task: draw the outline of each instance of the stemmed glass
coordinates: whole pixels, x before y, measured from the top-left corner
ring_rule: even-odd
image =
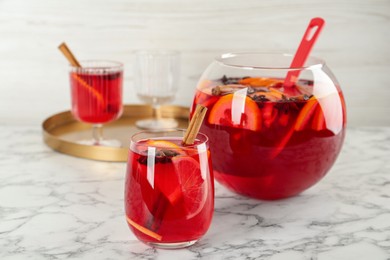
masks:
[[[93,125],[93,138],[90,140],[83,140],[78,143],[88,145],[96,145],[118,147],[122,146],[119,140],[108,140],[103,138],[103,124],[116,120],[121,115],[123,108],[122,101],[123,65],[119,62],[96,60],[81,62],[81,67],[74,66],[70,66],[70,77],[72,108],[72,113],[75,118],[81,122],[88,123]]]
[[[139,98],[146,103],[151,104],[153,109],[153,118],[136,121],[136,126],[143,129],[163,129],[174,128],[178,126],[178,124],[176,120],[169,118],[162,118],[159,109],[161,105],[172,101],[178,89],[179,72],[180,64],[180,53],[176,51],[160,50],[154,51],[139,51],[135,53],[136,60],[134,70],[135,86],[136,92]]]

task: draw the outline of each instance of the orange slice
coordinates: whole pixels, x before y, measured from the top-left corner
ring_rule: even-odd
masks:
[[[311,98],[305,105],[300,112],[298,116],[294,127],[296,131],[300,131],[304,129],[308,123],[314,113],[315,110],[318,105],[318,103],[317,99],[313,98]]]
[[[163,240],[162,239],[162,236],[150,230],[145,227],[140,225],[132,220],[128,217],[126,215],[126,219],[128,223],[129,224],[136,229],[142,233],[151,237],[159,241]]]
[[[105,107],[105,101],[101,93],[91,86],[83,79],[79,75],[75,73],[71,73],[72,77],[85,89],[95,98],[102,107]]]
[[[294,125],[290,129],[284,136],[276,146],[274,150],[272,151],[270,155],[271,159],[272,159],[279,155],[279,154],[287,144],[289,141],[294,131],[301,131],[306,128],[306,127],[308,123],[312,117],[317,106],[318,106],[318,102],[316,98],[311,98],[305,105],[300,112],[296,120]]]
[[[248,77],[250,78],[246,78],[239,80],[239,84],[245,85],[249,85],[253,87],[260,86],[272,86],[276,84],[276,83],[283,82],[283,81],[273,79],[269,78],[257,77]]]
[[[183,200],[183,205],[186,211],[187,215],[187,219],[191,218],[195,216],[202,210],[207,198],[207,190],[206,181],[202,177],[202,175],[199,162],[193,158],[185,156],[179,156],[171,158],[174,165],[175,171],[178,177],[179,184],[174,192],[170,196],[170,200],[174,205],[181,197]]]
[[[318,105],[312,121],[311,127],[313,130],[320,131],[327,128],[326,127],[326,126],[324,114],[322,110],[321,106]]]
[[[256,92],[249,95],[253,98],[255,96],[263,96],[270,101],[274,102],[279,101],[283,99],[283,93],[275,89],[271,88],[269,89],[272,91],[266,92]]]
[[[172,142],[165,140],[149,139],[147,142],[147,144],[151,146],[163,148],[180,149],[180,146]]]
[[[260,95],[264,95],[265,97],[271,101],[276,102],[274,101],[278,101],[282,99],[282,95],[279,94],[275,92],[269,91],[271,92],[265,92],[260,94]]]
[[[240,105],[234,106],[234,102],[235,94],[229,94],[222,97],[216,102],[212,108],[208,117],[208,123],[216,125],[222,125],[229,126],[246,129],[254,131],[259,131],[261,128],[261,113],[255,101],[248,97],[238,97],[239,101],[242,103],[243,107]]]

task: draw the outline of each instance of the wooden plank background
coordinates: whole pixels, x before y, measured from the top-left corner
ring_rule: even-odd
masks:
[[[327,23],[313,51],[313,55],[323,58],[337,77],[344,91],[347,101],[349,125],[390,125],[390,0],[319,0],[315,1],[305,0],[290,1],[286,0],[199,0],[195,1],[173,0],[160,1],[156,0],[71,0],[63,1],[29,0],[0,0],[0,125],[15,124],[37,124],[50,115],[70,108],[70,97],[67,73],[67,63],[57,49],[58,44],[65,40],[80,59],[102,58],[122,61],[125,65],[124,103],[140,103],[134,92],[132,79],[133,51],[140,49],[174,49],[182,52],[182,65],[181,86],[174,103],[189,107],[198,77],[216,55],[226,52],[244,51],[281,52],[293,53],[310,19],[316,16],[324,17]]]

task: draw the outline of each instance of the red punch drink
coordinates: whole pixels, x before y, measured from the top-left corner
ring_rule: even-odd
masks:
[[[279,199],[295,195],[310,187],[321,179],[328,171],[336,160],[344,140],[345,132],[345,103],[340,89],[336,85],[329,89],[327,85],[314,85],[313,80],[300,80],[292,87],[284,87],[282,78],[250,77],[224,77],[217,80],[205,80],[201,81],[195,94],[194,105],[201,104],[209,108],[201,129],[210,139],[210,148],[213,158],[213,165],[215,176],[218,181],[232,190],[241,194],[260,199]]]
[[[71,91],[72,101],[72,113],[78,120],[86,123],[97,124],[101,124],[113,121],[121,115],[122,109],[122,87],[123,75],[122,68],[111,67],[113,68],[107,68],[103,67],[91,67],[73,68],[70,74]]]
[[[183,131],[170,131],[168,132],[142,132],[133,136],[131,141],[125,188],[125,200],[126,218],[130,228],[139,240],[151,245],[164,248],[176,248],[185,247],[193,244],[205,234],[210,225],[214,207],[214,193],[213,176],[207,137],[200,133],[192,146],[182,146]]]

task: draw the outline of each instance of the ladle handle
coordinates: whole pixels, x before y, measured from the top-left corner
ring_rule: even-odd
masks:
[[[325,23],[325,22],[322,18],[316,17],[311,20],[308,26],[299,46],[296,52],[292,62],[289,68],[300,68],[303,67],[310,53],[312,48],[318,37]],[[284,87],[292,87],[298,79],[300,73],[299,69],[295,70],[291,70],[288,72],[284,82]]]

